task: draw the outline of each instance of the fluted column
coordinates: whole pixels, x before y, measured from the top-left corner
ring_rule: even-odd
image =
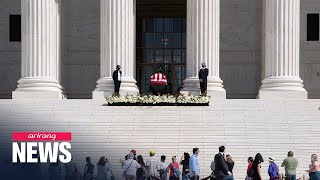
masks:
[[[93,94],[93,99],[100,99],[111,95],[114,91],[114,84],[112,78],[112,74],[116,67],[116,65],[120,65],[122,68],[122,78],[120,90],[120,94],[137,94],[138,91],[134,77],[135,67],[135,52],[134,54],[135,46],[135,0],[100,0],[101,13],[101,37],[100,42],[101,46],[100,55],[100,78],[97,82],[97,86]]]
[[[264,78],[259,94],[259,98],[265,99],[274,98],[307,98],[307,93],[303,86],[303,82],[299,76],[299,62],[300,18],[300,0],[263,0],[264,10],[263,16],[264,20],[263,42],[264,52]]]
[[[12,98],[17,99],[60,99],[63,97],[60,84],[59,85],[60,73],[60,4],[60,0],[21,0],[22,36],[22,46],[21,69],[21,78],[18,82],[17,89],[12,94]]]
[[[220,24],[220,0],[187,0],[187,78],[184,82],[182,93],[187,94],[200,95],[200,88],[198,74],[199,70],[201,67],[201,62],[206,62],[207,66],[209,70],[208,83],[208,95],[217,98],[226,98],[226,92],[222,84],[223,83],[219,76],[219,50]]]

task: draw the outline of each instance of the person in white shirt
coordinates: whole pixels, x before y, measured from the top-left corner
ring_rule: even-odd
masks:
[[[155,156],[155,152],[154,150],[150,150],[150,155],[149,159],[147,159],[146,163],[147,169],[147,173],[148,179],[154,179],[158,176],[157,167],[158,163],[156,158]]]
[[[161,161],[158,166],[158,170],[160,174],[160,179],[162,180],[166,180],[167,178],[168,168],[168,164],[165,162],[166,156],[164,155],[161,156]]]
[[[141,166],[137,161],[133,159],[134,156],[132,152],[131,151],[128,155],[128,159],[123,163],[122,168],[124,170],[123,172],[125,176],[125,179],[128,180],[136,180],[136,173],[137,171]]]

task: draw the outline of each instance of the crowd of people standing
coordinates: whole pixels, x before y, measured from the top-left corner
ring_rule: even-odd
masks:
[[[129,153],[127,160],[123,162],[122,168],[124,171],[123,177],[127,180],[167,180],[169,175],[169,180],[179,180],[180,178],[183,180],[199,180],[201,179],[198,155],[200,151],[199,148],[194,148],[191,157],[186,151],[179,161],[177,161],[177,157],[173,156],[170,163],[166,163],[166,156],[162,155],[160,159],[155,158],[155,150],[150,150],[150,157],[144,162],[143,158],[140,154],[136,159],[136,151],[134,150]],[[209,176],[204,176],[203,180],[234,180],[233,170],[235,163],[230,155],[225,155],[225,147],[220,145],[219,151],[215,156],[210,167],[213,173]],[[257,153],[254,158],[249,156],[248,161],[248,165],[245,180],[263,180],[263,175],[261,171],[261,164],[264,160],[261,154]],[[281,165],[285,170],[285,180],[297,180],[296,173],[298,165],[298,160],[294,156],[294,152],[289,151],[286,158],[283,161]],[[318,156],[314,153],[311,157],[311,163],[308,170],[306,170],[309,174],[309,180],[320,180],[320,166],[318,162]],[[268,160],[269,164],[268,169],[268,175],[270,180],[280,180],[279,167],[275,162],[275,158],[269,156]],[[180,170],[180,164],[182,167],[182,173]]]
[[[172,156],[169,161],[165,155],[161,155],[160,158],[156,158],[154,149],[149,151],[149,156],[144,159],[142,155],[137,155],[136,150],[131,150],[128,155],[125,156],[125,159],[120,159],[120,164],[123,173],[122,175],[124,179],[129,180],[180,180],[227,180],[242,179],[245,177],[234,177],[233,171],[235,166],[233,159],[230,154],[225,154],[225,147],[220,145],[219,151],[214,157],[210,166],[212,173],[205,175],[200,175],[199,148],[193,148],[191,155],[185,151],[183,155],[179,160],[176,156]],[[73,160],[65,165],[60,162],[52,163],[48,166],[49,177],[50,180],[108,180],[123,179],[113,175],[111,166],[108,159],[104,156],[101,156],[95,166],[91,161],[90,156],[85,159],[86,162],[81,173],[79,170],[80,169]],[[261,164],[265,160],[259,152],[253,157],[247,158],[248,164],[245,180],[263,180],[265,176],[263,174],[261,170]],[[296,176],[298,164],[298,160],[294,156],[293,152],[289,151],[280,166],[285,168],[285,180],[297,180]],[[320,166],[318,156],[314,153],[311,157],[311,164],[307,170],[310,180],[320,180]],[[279,167],[275,162],[275,158],[269,156],[268,160],[269,164],[267,172],[270,180],[279,180],[283,178],[279,174]],[[41,179],[35,176],[40,174],[36,171],[39,164],[33,164],[23,169],[29,169],[24,174],[32,179]],[[96,170],[96,174],[94,174],[94,169]]]

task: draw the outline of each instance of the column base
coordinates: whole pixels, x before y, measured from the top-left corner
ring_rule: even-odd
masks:
[[[223,81],[220,78],[216,77],[208,77],[207,91],[207,95],[212,97],[212,99],[226,99],[226,92],[222,85]],[[182,94],[191,95],[197,96],[200,95],[200,85],[198,77],[189,77],[191,78],[187,78],[183,83],[183,87],[181,91],[180,91]]]
[[[226,99],[226,91],[223,87],[223,81],[218,77],[208,77],[208,84],[207,91],[208,96],[214,97],[213,98],[213,100],[218,99],[223,100],[221,99]]]
[[[192,77],[185,79],[183,82],[183,87],[180,92],[182,94],[188,95],[192,95],[196,96],[200,95],[200,86],[199,79],[196,77]]]
[[[42,78],[25,77],[18,80],[17,90],[16,88],[16,90],[12,92],[12,99],[64,99],[65,97],[62,91],[62,88],[57,80]]]
[[[278,76],[280,77],[270,77],[263,80],[262,83],[261,90],[260,88],[258,98],[261,99],[275,99],[273,98],[280,99],[307,99],[308,95],[307,91],[303,88],[303,81],[298,77],[282,76]]]
[[[268,91],[259,91],[258,99],[268,100],[273,99],[308,99],[308,95],[306,91],[305,92],[301,91]]]
[[[98,80],[97,83],[96,89],[92,92],[92,99],[97,100],[105,100],[105,98],[111,96],[114,92],[114,83],[112,78],[110,77],[105,77]],[[139,94],[139,91],[136,85],[136,81],[132,78],[128,78],[124,77],[125,78],[122,78],[120,89],[120,95],[130,94],[131,95],[135,95]]]

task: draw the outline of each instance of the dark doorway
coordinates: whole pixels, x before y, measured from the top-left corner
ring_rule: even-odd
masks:
[[[137,32],[137,77],[138,83],[141,93],[147,93],[149,88],[150,76],[157,71],[160,66],[167,78],[168,85],[167,90],[171,93],[178,93],[182,86],[182,82],[186,76],[186,23],[185,18],[177,17],[145,17],[137,19],[137,23],[140,27]]]
[[[167,91],[172,94],[179,93],[183,81],[186,77],[186,4],[186,0],[166,0],[162,1],[148,0],[137,0],[137,4],[136,35],[137,35],[136,42],[136,64],[137,72],[136,74],[137,84],[141,93],[149,93],[150,76],[157,71],[160,66],[164,74],[166,75],[168,84],[167,87]]]

